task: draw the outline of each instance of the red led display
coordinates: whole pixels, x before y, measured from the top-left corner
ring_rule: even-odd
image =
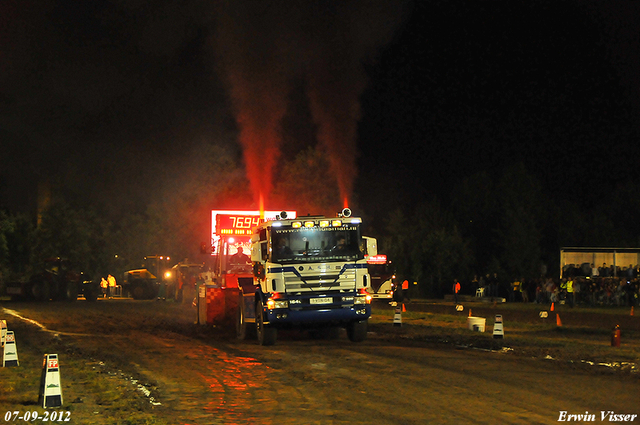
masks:
[[[252,228],[257,226],[264,221],[259,216],[232,214],[218,214],[216,217],[216,231],[217,235],[251,235]]]

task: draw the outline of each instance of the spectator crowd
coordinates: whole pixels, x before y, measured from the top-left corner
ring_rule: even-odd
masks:
[[[510,282],[501,282],[497,274],[488,274],[483,277],[473,277],[472,286],[476,294],[486,297],[500,297],[505,298],[510,302],[532,302],[543,304],[558,303],[562,304],[592,306],[638,306],[640,299],[640,265],[624,267],[610,267],[605,264],[598,268],[587,263],[578,266],[571,264],[563,268],[562,278],[540,277],[532,279],[521,278]]]

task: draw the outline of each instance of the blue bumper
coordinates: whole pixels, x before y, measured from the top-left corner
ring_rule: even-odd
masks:
[[[359,304],[349,307],[310,309],[275,309],[266,311],[266,318],[270,324],[316,323],[347,322],[365,320],[369,318],[371,314],[371,304]]]

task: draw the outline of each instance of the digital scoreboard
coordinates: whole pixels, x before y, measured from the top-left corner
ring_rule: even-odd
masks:
[[[216,217],[216,230],[218,235],[251,235],[251,229],[256,226],[265,221],[258,216],[252,215],[230,214],[218,214]]]
[[[261,211],[231,210],[212,210],[212,241],[216,241],[220,236],[229,236],[250,237],[252,228],[257,226],[266,220],[272,220],[283,211],[264,211],[261,218]],[[294,211],[286,211],[289,218],[296,218],[296,212]]]

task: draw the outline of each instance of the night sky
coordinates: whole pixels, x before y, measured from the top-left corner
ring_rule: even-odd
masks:
[[[381,216],[396,206],[412,206],[420,199],[434,195],[444,199],[463,178],[483,170],[497,174],[508,163],[523,162],[549,194],[589,203],[603,198],[619,183],[640,181],[637,163],[640,152],[640,1],[391,1],[311,2],[191,1],[115,0],[100,2],[3,0],[0,7],[0,208],[19,210],[34,207],[37,182],[47,176],[87,197],[87,202],[111,202],[151,193],[157,178],[183,170],[205,145],[221,145],[248,161],[258,134],[272,134],[273,125],[303,115],[295,129],[300,137],[279,142],[281,153],[296,150],[290,145],[315,143],[340,154],[329,163],[342,176],[341,190],[370,215]],[[254,189],[269,182],[247,178]],[[240,132],[238,122],[255,130]],[[270,167],[279,166],[277,153]]]

